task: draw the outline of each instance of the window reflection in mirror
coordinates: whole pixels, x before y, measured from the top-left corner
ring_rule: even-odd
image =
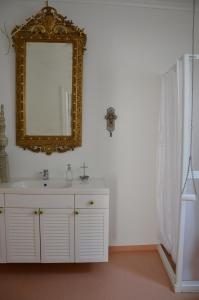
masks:
[[[26,45],[26,124],[26,135],[47,136],[71,136],[71,121],[72,85],[73,43],[29,42]]]

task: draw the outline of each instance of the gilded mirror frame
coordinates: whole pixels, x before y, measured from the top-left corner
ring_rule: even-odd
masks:
[[[16,145],[24,149],[28,149],[34,152],[44,152],[49,155],[53,152],[64,152],[75,148],[81,146],[82,140],[82,83],[83,61],[83,53],[85,49],[86,41],[86,35],[83,30],[74,25],[72,21],[57,13],[56,9],[47,5],[43,8],[34,16],[26,20],[26,23],[15,27],[12,32],[13,45],[16,53]],[[26,132],[26,76],[26,42],[47,42],[72,43],[73,47],[72,85],[72,111],[71,115],[72,121],[72,132],[71,136],[45,136],[27,135]]]

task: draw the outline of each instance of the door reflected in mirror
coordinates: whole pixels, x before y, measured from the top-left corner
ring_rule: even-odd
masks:
[[[72,87],[73,47],[73,43],[37,42],[28,42],[26,45],[26,123],[26,134],[34,136],[71,136],[71,116],[72,94]]]

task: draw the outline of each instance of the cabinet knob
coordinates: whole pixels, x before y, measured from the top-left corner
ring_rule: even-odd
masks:
[[[40,215],[44,214],[43,213],[42,209],[41,211],[40,209]]]
[[[91,205],[94,205],[94,201],[90,200],[92,201],[89,201],[90,206]]]
[[[0,209],[0,214],[3,214],[3,209]]]
[[[78,215],[80,213],[77,211],[75,211],[75,215]]]
[[[38,211],[36,209],[34,212],[35,215],[38,215]]]

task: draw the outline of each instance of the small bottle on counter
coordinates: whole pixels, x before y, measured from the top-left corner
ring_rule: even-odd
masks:
[[[72,181],[73,180],[73,176],[71,164],[67,164],[66,169],[66,180],[68,181]]]

